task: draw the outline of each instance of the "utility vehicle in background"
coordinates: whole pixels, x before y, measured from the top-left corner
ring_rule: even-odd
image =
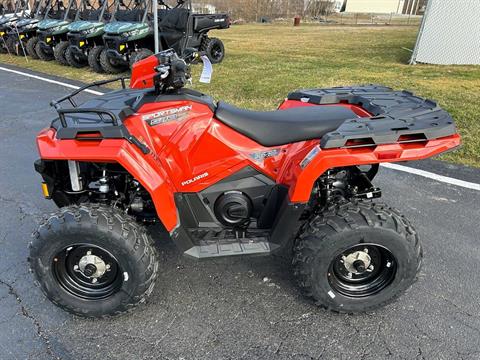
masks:
[[[99,61],[99,56],[103,48],[103,37],[105,23],[109,21],[112,15],[108,0],[100,0],[98,3],[98,8],[92,6],[89,0],[82,0],[81,4],[81,8],[76,17],[74,22],[69,25],[67,34],[69,45],[65,53],[65,57],[68,64],[74,67],[79,68],[89,65],[91,69],[97,72],[102,72],[102,68]]]
[[[8,36],[10,31],[15,28],[16,23],[24,16],[29,16],[30,12],[30,6],[28,1],[24,0],[17,0],[14,8],[12,12],[10,7],[8,7],[3,9],[3,14],[0,18],[0,53],[8,53],[9,51],[8,42],[7,44]]]
[[[35,46],[38,40],[36,35],[38,24],[38,22],[44,18],[46,11],[51,0],[36,0],[33,4],[32,10],[30,14],[25,14],[17,21],[15,25],[8,34],[7,45],[10,53],[22,56],[27,54],[33,58],[38,58],[35,51]]]
[[[223,43],[218,39],[208,37],[208,31],[215,29],[227,29],[230,25],[230,20],[227,14],[215,14],[211,15],[193,14],[190,1],[178,0],[175,6],[171,7],[163,1],[159,1],[160,7],[158,14],[158,25],[160,50],[173,49],[181,56],[186,48],[192,48],[205,52],[213,63],[222,62],[225,51]],[[131,11],[122,13],[116,12],[114,16],[114,21],[106,25],[104,38],[105,50],[101,55],[101,62],[105,71],[111,73],[120,73],[136,62],[153,54],[154,48],[154,27],[151,1],[139,0],[135,4],[135,8]]]
[[[301,290],[318,305],[339,312],[361,312],[375,309],[396,300],[414,281],[422,263],[422,249],[414,225],[397,210],[377,201],[382,191],[373,184],[380,163],[425,159],[459,147],[460,139],[451,116],[433,101],[381,86],[365,86],[293,91],[276,111],[262,112],[240,109],[185,87],[190,80],[189,63],[199,58],[194,54],[188,59],[179,58],[175,51],[167,50],[134,64],[129,89],[123,78],[93,83],[53,102],[59,116],[36,137],[40,157],[34,168],[41,174],[43,194],[60,208],[41,223],[33,235],[29,261],[41,289],[57,306],[80,316],[97,317],[121,314],[142,302],[151,293],[157,276],[162,276],[163,270],[147,225],[161,223],[183,254],[198,259],[228,256],[267,255],[279,252],[291,254],[294,275]],[[99,86],[121,80],[122,88],[77,105],[73,97],[90,87]],[[64,108],[65,101],[74,107]]]
[[[63,65],[68,65],[66,61],[65,54],[69,44],[67,39],[68,27],[71,22],[75,19],[77,11],[78,11],[77,0],[69,0],[67,7],[64,6],[64,2],[61,0],[55,0],[50,3],[44,19],[38,23],[38,28],[37,32],[38,40],[35,49],[37,56],[44,61],[50,61],[54,59]]]

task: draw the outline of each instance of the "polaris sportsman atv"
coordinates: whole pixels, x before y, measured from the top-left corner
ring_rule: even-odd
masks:
[[[381,163],[425,159],[457,147],[461,142],[451,116],[433,101],[381,86],[365,86],[293,91],[276,111],[262,112],[240,109],[185,87],[190,77],[187,62],[170,49],[134,64],[129,88],[123,88],[92,99],[78,107],[73,97],[86,89],[118,80],[109,80],[88,85],[52,103],[60,116],[36,137],[41,160],[36,161],[35,168],[43,177],[42,189],[45,197],[53,200],[60,209],[40,224],[33,236],[29,260],[34,274],[46,296],[63,309],[80,316],[95,317],[120,314],[142,302],[152,291],[160,267],[153,242],[145,226],[157,222],[164,226],[181,252],[190,257],[201,259],[223,256],[268,255],[282,251],[293,254],[293,272],[302,291],[322,307],[341,312],[362,312],[380,307],[396,299],[414,282],[422,260],[422,249],[413,224],[397,210],[375,200],[381,196],[381,190],[372,184]],[[61,107],[68,100],[74,108]]]
[[[190,1],[178,0],[176,6],[172,8],[163,1],[158,1],[161,7],[158,11],[159,44],[161,49],[173,49],[180,55],[187,48],[204,49],[212,62],[217,63],[222,61],[224,56],[224,45],[219,39],[210,39],[207,35],[208,31],[214,29],[224,29],[230,27],[230,21],[227,14],[205,15],[192,13]],[[127,66],[131,66],[136,62],[153,54],[154,46],[154,27],[151,3],[147,4],[146,0],[138,0],[135,12],[114,15],[117,21],[106,25],[104,39],[106,50],[101,56],[102,65],[105,71],[111,73],[118,73],[126,70]]]
[[[7,41],[9,32],[15,28],[15,24],[24,16],[28,16],[30,12],[30,7],[28,1],[21,0],[17,0],[13,12],[4,13],[2,17],[0,17],[0,53],[10,53],[9,48]]]
[[[36,0],[33,4],[31,15],[24,13],[21,18],[15,24],[8,34],[7,45],[10,53],[22,56],[26,54],[34,58],[38,58],[35,51],[35,46],[38,40],[36,36],[38,22],[43,19],[50,0],[46,0],[46,4],[43,4],[43,0]]]
[[[41,60],[50,61],[54,59],[63,65],[68,65],[65,57],[65,53],[69,45],[67,37],[68,29],[69,24],[74,20],[78,9],[76,0],[69,0],[67,8],[64,7],[64,3],[60,0],[56,0],[56,3],[51,3],[44,19],[38,23],[38,29],[37,31],[38,41],[35,47],[36,53]]]
[[[67,27],[69,31],[67,35],[69,42],[69,46],[65,54],[65,57],[69,65],[80,68],[89,64],[92,69],[97,72],[101,72],[102,70],[99,60],[99,55],[103,48],[103,37],[105,24],[110,18],[109,6],[107,0],[100,0],[98,9],[94,8],[88,0],[83,0],[81,4],[82,9],[78,12],[75,21]]]

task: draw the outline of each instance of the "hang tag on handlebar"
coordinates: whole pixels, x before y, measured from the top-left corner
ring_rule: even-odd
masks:
[[[211,81],[213,71],[213,67],[212,64],[209,59],[206,55],[202,55],[201,58],[204,64],[201,76],[199,82],[209,84]]]

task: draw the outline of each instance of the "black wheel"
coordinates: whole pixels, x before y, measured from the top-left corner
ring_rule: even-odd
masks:
[[[54,59],[54,56],[53,51],[51,52],[48,51],[43,48],[42,47],[39,41],[38,40],[35,46],[35,51],[39,59],[45,61],[50,61]]]
[[[17,42],[15,37],[9,36],[6,40],[6,46],[8,50],[8,52],[12,55],[22,55],[17,52]]]
[[[142,302],[152,292],[158,268],[156,253],[151,239],[143,226],[136,223],[134,219],[115,209],[93,205],[83,205],[63,208],[42,223],[33,235],[34,239],[31,244],[29,261],[32,270],[43,292],[54,304],[71,313],[86,317],[101,317],[117,315],[125,312]]]
[[[202,51],[204,51],[208,57],[212,64],[216,64],[222,62],[224,58],[225,54],[225,50],[223,42],[220,39],[216,38],[205,38],[205,39],[202,45]]]
[[[342,205],[326,213],[317,215],[305,224],[295,242],[293,258],[293,270],[299,286],[305,295],[314,299],[317,305],[333,311],[350,313],[370,311],[383,306],[393,301],[406,291],[415,281],[422,262],[422,250],[415,230],[407,219],[397,211],[382,204],[366,203],[360,202]]]
[[[129,62],[130,70],[133,66],[133,64],[146,58],[154,54],[153,53],[151,50],[144,48],[142,48],[134,52],[130,55],[130,60]]]
[[[69,42],[67,41],[61,41],[61,42],[57,44],[54,48],[54,56],[56,61],[62,65],[68,66],[69,64],[67,61],[66,56],[66,52],[69,46]]]
[[[34,36],[27,41],[26,49],[27,53],[30,57],[34,59],[38,59],[39,58],[36,52],[35,47],[39,40],[38,37]]]
[[[88,63],[90,67],[94,72],[99,73],[104,73],[104,69],[102,67],[100,63],[100,55],[104,49],[104,46],[96,46],[90,50],[88,56]]]
[[[103,49],[100,54],[100,62],[101,66],[106,73],[115,74],[121,73],[125,71],[126,67],[122,65],[116,64],[110,59],[107,55],[106,49]]]
[[[67,63],[71,66],[77,68],[82,68],[88,65],[86,57],[77,55],[73,52],[71,47],[69,46],[65,52],[65,58]]]

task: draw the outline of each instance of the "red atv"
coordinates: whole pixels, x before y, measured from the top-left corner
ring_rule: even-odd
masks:
[[[322,307],[341,312],[363,312],[383,306],[398,297],[414,282],[422,261],[422,251],[415,228],[399,211],[371,200],[381,197],[381,191],[372,184],[380,163],[424,159],[455,148],[461,143],[452,118],[433,101],[380,86],[370,86],[304,90],[291,93],[275,112],[259,112],[239,109],[184,87],[190,78],[189,66],[172,51],[164,51],[134,65],[129,89],[122,78],[123,89],[102,95],[77,106],[73,97],[87,88],[108,83],[97,81],[53,103],[60,116],[36,138],[41,158],[34,166],[42,176],[44,196],[53,200],[60,210],[41,223],[31,245],[30,264],[46,296],[63,309],[81,316],[94,317],[120,314],[140,303],[151,293],[159,270],[154,244],[146,228],[147,224],[162,223],[183,254],[200,259],[224,256],[265,255],[281,252],[292,254],[294,274],[302,291]],[[69,108],[60,107],[67,100],[73,105]]]

